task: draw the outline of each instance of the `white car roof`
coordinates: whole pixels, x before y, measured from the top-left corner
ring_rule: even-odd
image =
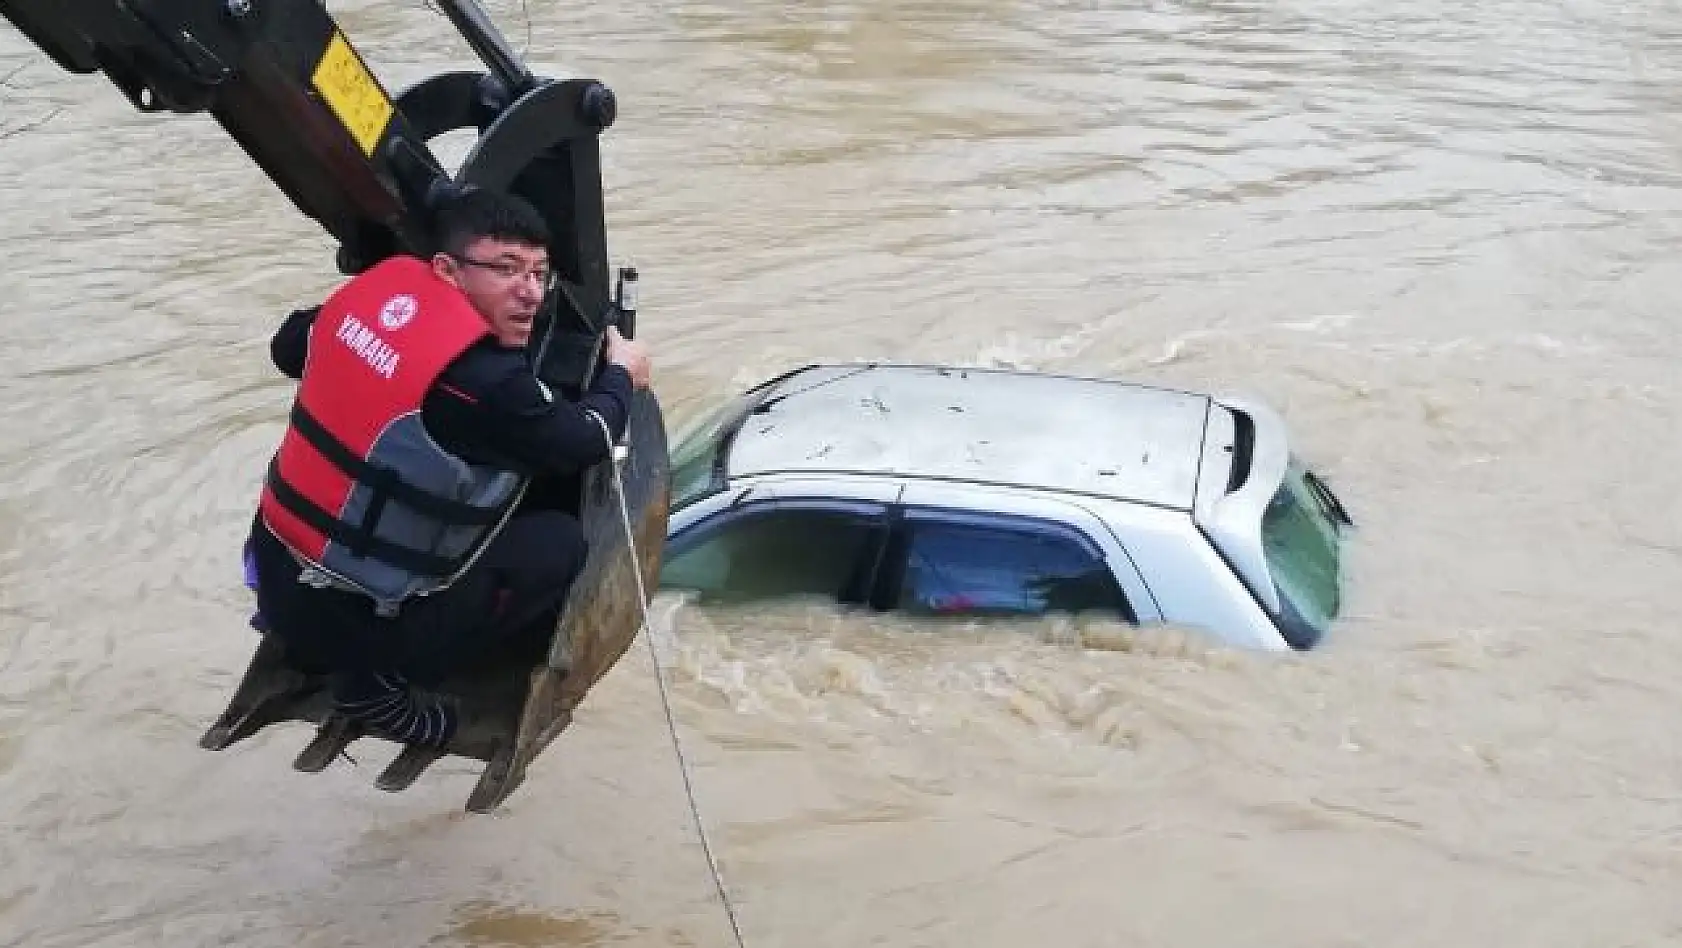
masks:
[[[957,480],[1084,494],[1186,510],[1193,505],[1210,397],[1124,382],[1016,371],[932,366],[863,364],[814,366],[772,383],[757,409],[746,416],[729,450],[727,476],[731,478],[774,473],[849,473]]]

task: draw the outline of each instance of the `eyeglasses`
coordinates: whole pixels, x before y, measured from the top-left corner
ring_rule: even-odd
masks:
[[[529,276],[534,277],[546,293],[554,288],[556,281],[556,275],[545,263],[529,268],[510,260],[481,261],[453,254],[449,254],[452,258],[463,264],[487,270],[506,280],[513,281]]]

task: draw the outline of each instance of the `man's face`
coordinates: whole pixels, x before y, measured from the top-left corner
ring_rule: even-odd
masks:
[[[485,319],[492,333],[503,346],[522,348],[529,342],[534,320],[549,285],[548,255],[543,248],[481,236],[468,243],[459,255],[440,253],[433,258],[434,269],[440,277],[458,287]]]

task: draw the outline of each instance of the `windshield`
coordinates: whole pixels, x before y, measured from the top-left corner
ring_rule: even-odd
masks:
[[[1264,512],[1262,523],[1262,539],[1268,567],[1281,602],[1281,614],[1276,617],[1286,638],[1295,648],[1307,648],[1317,643],[1341,609],[1340,532],[1333,501],[1322,502],[1311,475],[1293,460],[1283,482]]]
[[[732,422],[738,417],[744,399],[731,399],[704,416],[679,437],[671,453],[671,480],[672,494],[671,509],[675,510],[723,487],[720,452],[733,428]]]

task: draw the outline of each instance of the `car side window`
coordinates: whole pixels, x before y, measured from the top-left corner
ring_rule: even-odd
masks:
[[[842,597],[857,580],[867,552],[873,555],[881,516],[868,509],[766,507],[744,511],[689,536],[677,538],[669,548],[661,572],[661,586],[696,591],[703,602],[742,603],[779,598],[820,597],[832,602]]]
[[[1080,534],[1065,527],[1024,518],[1004,517],[968,518],[920,517],[908,520],[903,575],[898,589],[897,608],[911,614],[934,615],[963,614],[1033,616],[1055,613],[1104,612],[1136,623],[1136,615],[1100,552]]]

